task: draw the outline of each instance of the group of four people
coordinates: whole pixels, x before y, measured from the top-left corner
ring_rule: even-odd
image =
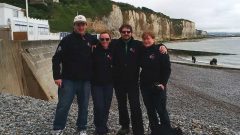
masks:
[[[101,33],[98,40],[94,37],[86,32],[87,23],[86,19],[83,15],[79,15],[74,18],[73,25],[73,32],[62,39],[58,46],[55,54],[52,59],[53,67],[53,77],[58,87],[58,102],[54,121],[53,128],[55,134],[62,134],[65,127],[69,110],[75,96],[77,95],[78,110],[77,127],[80,135],[86,135],[89,97],[91,91],[94,107],[94,123],[97,135],[106,135],[109,131],[107,124],[114,88],[118,104],[119,116],[119,123],[121,127],[117,134],[122,135],[128,134],[130,130],[130,121],[127,104],[129,100],[132,129],[134,135],[144,135],[144,130],[140,100],[139,83],[141,88],[142,97],[147,110],[151,132],[152,135],[157,135],[160,124],[166,128],[171,128],[169,117],[166,108],[166,87],[171,71],[169,57],[165,46],[155,45],[155,36],[150,32],[144,32],[142,36],[143,42],[134,39],[132,36],[133,31],[131,26],[125,23],[118,29],[122,36],[118,39],[112,39],[109,33],[105,32]],[[139,78],[140,66],[141,68],[140,79],[140,83]]]

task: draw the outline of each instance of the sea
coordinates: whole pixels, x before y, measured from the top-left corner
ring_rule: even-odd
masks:
[[[184,41],[176,42],[172,42],[164,43],[168,48],[173,49],[187,50],[194,51],[214,52],[219,53],[223,53],[234,54],[236,55],[225,55],[207,56],[195,56],[198,63],[199,62],[209,64],[210,60],[211,60],[214,58],[218,59],[217,60],[217,64],[221,66],[228,67],[236,68],[240,68],[240,37],[225,37],[223,38],[212,38],[197,40]],[[192,57],[190,56],[181,56],[183,59],[191,61]]]

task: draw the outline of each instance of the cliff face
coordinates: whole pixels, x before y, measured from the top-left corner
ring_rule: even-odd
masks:
[[[97,32],[98,33],[104,31],[110,31],[113,35],[114,37],[118,37],[121,35],[118,31],[119,27],[124,23],[130,24],[133,28],[134,31],[133,36],[139,40],[143,31],[152,31],[156,35],[156,39],[159,40],[181,39],[197,37],[196,36],[195,23],[190,21],[177,19],[171,19],[164,16],[161,16],[156,13],[157,14],[151,13],[146,13],[141,11],[129,10],[122,11],[120,7],[114,4],[113,9],[109,16],[105,16],[101,18],[89,19],[89,29]]]

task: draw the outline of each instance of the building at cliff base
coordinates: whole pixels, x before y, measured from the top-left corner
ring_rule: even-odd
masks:
[[[18,7],[14,6],[4,3],[0,3],[0,28],[10,28],[11,32],[11,40],[58,40],[59,38],[59,34],[57,33],[50,33],[50,29],[49,25],[48,20],[44,20],[32,18],[28,18],[28,22],[27,19],[27,18],[24,13],[25,13],[25,10]],[[29,33],[27,33],[27,26],[29,26]]]

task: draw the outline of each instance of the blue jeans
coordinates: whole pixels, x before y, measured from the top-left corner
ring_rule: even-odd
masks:
[[[94,107],[94,124],[96,128],[96,132],[99,134],[104,134],[108,132],[107,121],[108,121],[109,111],[111,104],[113,93],[113,86],[111,85],[107,85],[101,86],[93,85],[92,88],[92,95]]]
[[[89,97],[91,89],[90,81],[83,81],[79,80],[75,81],[71,80],[67,80],[63,79],[62,86],[62,87],[58,89],[58,101],[53,128],[55,130],[62,130],[65,128],[68,114],[75,95],[76,94],[77,95],[78,111],[78,116],[76,126],[77,124],[78,130],[86,130],[87,126],[88,109]]]

